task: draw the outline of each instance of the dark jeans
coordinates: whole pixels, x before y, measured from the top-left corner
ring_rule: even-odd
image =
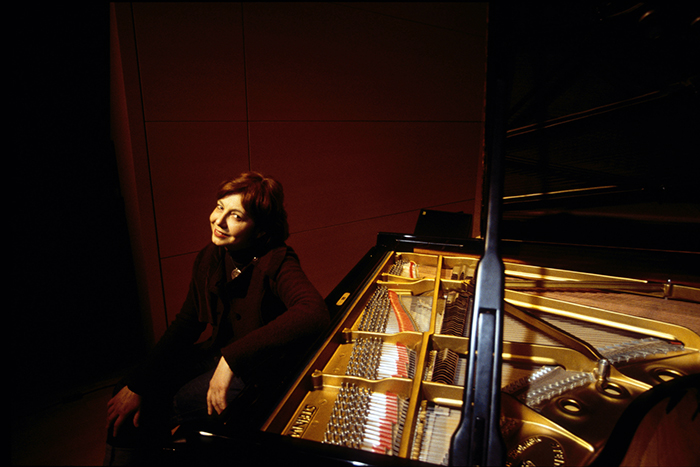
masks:
[[[170,419],[172,427],[188,422],[200,420],[211,420],[213,416],[209,416],[207,412],[207,403],[206,398],[210,382],[215,370],[213,369],[193,379],[183,386],[175,395],[173,399],[173,407]],[[239,377],[234,377],[232,380],[227,392],[226,399],[229,404],[236,398],[245,387],[245,383]]]
[[[208,416],[206,398],[210,380],[221,357],[219,353],[204,353],[195,347],[190,354],[164,369],[154,380],[158,381],[158,387],[151,393],[142,396],[142,403],[139,427],[134,427],[132,419],[125,420],[115,438],[112,434],[112,430],[108,430],[105,464],[122,463],[119,458],[143,457],[145,452],[156,452],[164,447],[169,440],[171,431],[174,427],[185,423],[198,421],[215,422],[219,415]],[[227,393],[227,400],[229,404],[241,393],[245,386],[244,382],[238,377],[233,377]],[[124,387],[124,383],[119,383],[114,390],[115,395]],[[123,463],[133,462],[129,460]]]

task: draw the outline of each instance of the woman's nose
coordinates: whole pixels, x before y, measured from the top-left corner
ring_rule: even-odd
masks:
[[[226,218],[226,214],[224,213],[219,213],[221,214],[217,215],[215,219],[215,223],[219,226],[225,227],[226,225],[226,221],[225,223]]]

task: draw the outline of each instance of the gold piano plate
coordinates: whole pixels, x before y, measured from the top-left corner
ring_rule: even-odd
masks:
[[[697,288],[543,267],[506,261],[502,382],[501,429],[506,445],[507,464],[588,465],[601,453],[618,420],[633,401],[654,387],[684,376],[700,373],[700,295]],[[391,252],[382,258],[356,298],[347,303],[333,331],[264,426],[262,430],[326,444],[337,444],[435,464],[447,464],[450,438],[460,418],[469,345],[468,331],[474,272],[479,258],[470,255],[416,250],[417,252]],[[688,317],[694,329],[655,318],[667,316],[666,311]]]

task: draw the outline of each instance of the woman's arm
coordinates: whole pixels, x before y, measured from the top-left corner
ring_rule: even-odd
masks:
[[[285,304],[286,311],[273,320],[223,348],[222,353],[231,370],[238,376],[245,378],[247,369],[257,368],[262,358],[284,351],[287,345],[304,340],[308,341],[319,335],[330,324],[330,317],[323,299],[304,273],[295,254],[289,251],[277,272],[271,279],[272,292]]]
[[[208,324],[201,321],[199,310],[201,306],[199,302],[199,295],[197,291],[198,283],[203,281],[200,277],[204,249],[196,258],[193,268],[192,276],[187,296],[179,312],[174,319],[156,345],[150,352],[148,356],[127,379],[127,385],[135,392],[142,395],[146,393],[154,383],[153,379],[164,364],[181,350],[195,343]]]
[[[234,374],[229,367],[225,359],[222,356],[211,380],[207,394],[207,404],[208,414],[211,415],[215,412],[221,414],[227,405],[226,395],[230,384]]]

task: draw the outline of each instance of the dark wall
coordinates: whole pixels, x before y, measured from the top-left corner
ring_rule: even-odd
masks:
[[[43,5],[39,8],[15,10],[11,27],[16,29],[12,39],[13,61],[8,71],[12,79],[11,108],[14,112],[9,137],[11,144],[6,160],[14,162],[5,173],[10,188],[11,231],[10,254],[11,296],[9,313],[13,318],[6,330],[10,334],[13,393],[16,397],[13,407],[23,411],[36,409],[79,388],[112,374],[115,368],[127,365],[143,351],[139,311],[123,202],[116,169],[116,160],[109,136],[109,12],[107,3],[79,7]]]

